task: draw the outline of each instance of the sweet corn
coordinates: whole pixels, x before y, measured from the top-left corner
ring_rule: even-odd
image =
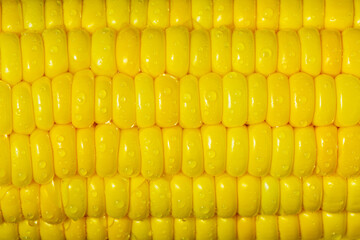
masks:
[[[360,152],[359,148],[360,98],[360,71],[359,50],[360,0],[287,0],[145,0],[2,0],[0,7],[1,16],[0,51],[0,139],[0,239],[356,239],[360,238]]]

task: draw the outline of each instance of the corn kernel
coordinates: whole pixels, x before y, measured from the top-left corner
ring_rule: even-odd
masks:
[[[141,39],[141,71],[150,75],[154,78],[161,74],[165,72],[166,55],[165,52],[166,50],[165,45],[165,33],[162,29],[152,28],[147,28],[142,32]]]
[[[102,125],[97,125],[95,129],[95,135],[96,157],[96,172],[99,176],[104,177],[110,177],[114,175],[117,171],[118,165],[118,150],[119,146],[120,132],[118,128],[113,124],[104,124]]]
[[[65,234],[65,238],[68,239],[82,239],[86,238],[86,219],[84,218],[83,218],[76,220],[77,221],[70,219],[66,220],[63,224]]]
[[[122,176],[126,177],[137,176],[140,172],[141,166],[140,145],[139,141],[138,128],[128,129],[122,130],[120,137],[119,153],[118,160],[118,171]]]
[[[149,0],[142,1],[144,0],[131,0],[130,7],[130,24],[137,28],[142,29],[146,27],[147,25],[148,4],[148,2]]]
[[[149,216],[149,202],[150,204],[149,195],[149,184],[147,180],[143,177],[139,176],[131,179],[130,184],[130,201],[128,217],[131,219],[136,220],[140,220],[145,219],[145,220],[142,221],[147,221],[145,218]],[[135,230],[139,231],[144,230],[143,234],[147,234],[151,231],[145,231],[145,229],[140,225],[146,224],[146,222],[141,224],[136,224],[136,221],[135,224],[133,222],[133,230],[134,232],[134,227],[139,226],[140,228]],[[134,235],[137,236],[137,234]]]
[[[303,23],[304,27],[313,27],[318,29],[322,29],[324,26],[325,6],[325,0],[303,0]]]
[[[91,126],[94,122],[94,97],[95,81],[93,73],[89,70],[85,70],[78,72],[74,75],[72,87],[72,108],[71,106],[72,112],[72,122],[75,128],[85,128]]]
[[[179,123],[181,127],[186,128],[195,128],[200,127],[202,122],[200,110],[199,89],[199,83],[197,78],[192,75],[187,75],[180,80],[180,88],[179,92],[180,96],[180,107],[179,111],[180,111]]]
[[[323,211],[323,223],[324,239],[333,238],[337,238],[341,239],[346,233],[346,220],[347,220],[346,216],[346,212],[330,213]]]
[[[117,36],[116,45],[116,57],[117,67],[118,71],[126,74],[133,77],[140,71],[140,31],[133,27],[126,27],[119,31]]]
[[[235,194],[237,190],[237,179],[226,174],[215,177],[216,197],[216,205],[217,216],[223,218],[230,218],[234,217],[237,212],[237,195]]]
[[[272,138],[273,144],[272,153],[271,166],[270,175],[277,177],[285,177],[290,175],[293,169],[294,155],[294,137],[293,128],[288,125],[280,127],[274,128],[272,131]]]
[[[323,178],[315,175],[311,175],[313,176],[303,178],[303,209],[306,211],[313,211],[311,212],[317,211],[321,208],[323,201]]]
[[[267,80],[267,92],[268,92],[266,121],[269,125],[273,127],[278,126],[284,126],[289,122],[290,108],[289,82],[287,77],[280,73],[276,73],[270,75]]]
[[[32,82],[37,79],[44,75],[44,65],[45,67],[44,58],[44,49],[43,40],[41,35],[37,33],[26,32],[21,35],[20,41],[21,43],[21,51],[22,65],[23,79],[28,82]]]
[[[279,21],[279,7],[280,1],[276,0],[257,0],[257,12],[256,16],[257,22],[257,29],[272,29],[276,30],[278,29]]]
[[[267,82],[266,78],[262,75],[258,73],[255,73],[248,76],[248,115],[247,124],[250,125],[259,123],[263,122],[266,118],[267,108]]]
[[[121,1],[115,0],[106,0],[106,10],[107,22],[107,26],[112,28],[118,31],[123,27],[129,24],[130,8],[130,0]]]
[[[86,69],[90,67],[91,51],[91,40],[90,36],[88,32],[82,29],[80,30],[73,30],[69,31],[67,35],[68,39],[68,45],[69,67],[69,72],[74,73]]]
[[[280,193],[281,191],[280,200],[280,214],[283,215],[292,215],[297,214],[301,211],[302,205],[302,198],[303,200],[302,193],[302,186],[301,179],[297,177],[293,176],[289,176],[289,177],[282,178],[280,181]]]
[[[226,160],[226,172],[230,175],[235,177],[239,177],[246,173],[248,168],[249,144],[248,131],[247,127],[243,126],[242,127],[232,128],[227,128],[227,137],[226,141],[227,145]]]
[[[182,26],[180,27],[171,27],[166,29],[166,71],[170,74],[174,75],[174,76],[179,78],[185,76],[188,71],[190,58],[189,59],[190,49],[190,41],[188,29]]]
[[[156,120],[156,124],[160,127],[171,127],[177,125],[179,121],[179,81],[175,78],[168,75],[161,75],[155,79],[154,85],[155,95],[155,104]]]
[[[192,1],[190,0],[179,1],[175,0],[170,0],[170,25],[173,26],[184,26],[190,29],[192,28],[192,21],[191,17],[192,12],[191,7]],[[175,236],[176,238],[176,233]]]
[[[280,187],[279,180],[276,178],[271,176],[267,176],[263,178],[262,177],[261,188],[261,213],[265,215],[274,215],[278,212],[279,208],[280,198]]]
[[[136,108],[136,122],[138,127],[150,127],[155,124],[155,102],[154,83],[152,77],[144,73],[140,73],[135,77],[134,82],[135,86]]]
[[[0,116],[0,133],[1,135],[6,134],[10,134],[12,131],[13,126],[12,111],[12,90],[9,84],[3,81],[0,81],[0,109],[2,109],[2,113]]]
[[[209,0],[202,0],[198,1],[192,1],[192,13],[193,25],[195,29],[206,28],[204,29],[209,29],[214,26],[213,25],[213,1]]]
[[[330,213],[337,213],[342,212],[345,208],[346,204],[347,192],[347,181],[341,177],[337,176],[324,176],[323,179],[323,188],[324,192],[322,209]]]
[[[339,31],[329,30],[322,30],[320,34],[321,34],[322,60],[322,72],[333,76],[339,74],[341,70],[342,47],[342,42],[341,35]]]
[[[195,239],[196,234],[195,225],[195,219],[193,218],[189,218],[181,219],[178,218],[174,219],[174,239],[178,240],[183,239]]]
[[[105,213],[105,189],[104,180],[103,178],[98,176],[99,175],[95,175],[93,176],[88,178],[87,181],[87,216],[90,218],[98,218],[102,217]]]
[[[311,124],[313,120],[314,110],[315,93],[314,88],[314,81],[312,77],[305,73],[301,72],[293,75],[289,78],[290,96],[290,124],[295,127],[305,127]]]
[[[171,210],[171,199],[170,182],[165,178],[157,178],[159,179],[154,179],[150,181],[149,191],[150,193],[150,212],[152,217],[159,218],[166,218],[170,216]]]
[[[296,128],[294,131],[294,141],[295,145],[294,158],[294,168],[293,172],[295,176],[301,177],[310,176],[313,172],[315,168],[316,158],[317,153],[316,144],[315,132],[313,126],[302,128]]]
[[[243,74],[248,75],[254,72],[255,66],[255,41],[253,32],[249,30],[245,29],[234,29],[232,36],[232,67],[234,71],[237,71]]]
[[[59,224],[63,221],[65,217],[64,212],[62,207],[61,192],[61,182],[58,178],[54,178],[51,182],[44,184],[40,185],[40,207],[42,219],[39,221],[48,224]]]
[[[218,218],[214,217],[209,219],[204,219],[196,218],[196,239],[207,239],[212,240],[217,239],[217,219]]]
[[[223,239],[236,239],[236,235],[237,231],[236,230],[236,219],[235,217],[229,218],[222,218],[218,217],[217,222],[217,235],[218,239],[222,240]]]
[[[190,39],[190,61],[189,72],[197,77],[200,77],[210,72],[211,70],[211,40],[209,32],[202,29],[198,29],[191,32]],[[191,2],[194,3],[194,1]]]
[[[147,18],[148,26],[154,27],[165,28],[169,26],[169,10],[170,12],[169,5],[170,0],[149,0],[148,7],[148,11]]]
[[[270,126],[265,123],[259,123],[261,124],[252,125],[248,128],[249,134],[249,159],[248,172],[252,175],[259,177],[266,176],[270,171],[271,158],[272,134]]]
[[[210,34],[211,32],[211,51],[212,59],[211,57],[212,67],[212,71],[221,75],[225,75],[227,73],[231,71],[231,61],[232,63],[231,52],[232,48],[231,47],[231,32],[229,28],[225,27],[218,27],[220,28],[215,28],[211,29]]]
[[[77,145],[76,151],[77,155],[77,170],[80,176],[83,176],[88,177],[94,174],[95,172],[95,166],[96,162],[95,157],[95,131],[94,127],[89,127],[91,128],[77,129],[76,132],[76,141],[77,141],[76,145]]]
[[[155,126],[153,127],[139,130],[139,138],[141,151],[142,161],[141,172],[144,177],[149,179],[156,178],[160,177],[163,173],[163,166],[164,162],[163,153],[163,144],[162,140],[161,131],[159,127]]]
[[[54,176],[54,171],[53,152],[49,133],[43,130],[37,129],[30,136],[31,158],[32,164],[32,168],[34,181],[40,184],[45,184],[52,180]]]
[[[183,129],[183,133],[182,164],[182,171],[186,176],[191,177],[197,177],[204,172],[204,160],[202,138],[201,133],[199,129]]]
[[[62,1],[52,0],[46,0],[45,3],[45,22],[46,28],[49,28],[60,27],[64,25],[63,18],[63,12]]]
[[[173,217],[183,219],[191,216],[193,207],[193,187],[192,178],[182,175],[175,175],[171,180],[170,186],[171,190],[171,197],[172,203],[171,201],[172,215]],[[175,223],[176,225],[176,220]]]
[[[129,179],[121,177],[120,175],[116,175],[112,177],[105,178],[104,183],[105,181],[105,198],[106,210],[107,216],[119,219],[124,217],[127,215],[129,207],[129,197],[130,193],[129,192],[130,186]]]
[[[287,75],[291,75],[297,72],[299,72],[300,68],[301,50],[300,40],[298,35],[296,31],[288,30],[281,30],[277,33],[278,47],[278,58],[277,69],[278,71]]]
[[[215,214],[215,207],[216,202],[215,185],[214,179],[211,175],[204,174],[204,175],[197,177],[193,179],[193,212],[194,216],[198,219],[211,219]],[[201,232],[200,230],[196,233]]]
[[[276,70],[278,60],[277,59],[278,55],[277,36],[273,30],[257,30],[255,33],[255,44],[256,42],[255,51],[256,71],[267,76],[272,73]]]
[[[11,154],[9,136],[5,135],[1,135],[0,138],[0,165],[2,166],[0,170],[0,186],[6,185],[11,183],[11,164],[12,166],[11,158]]]
[[[272,216],[262,215],[258,215],[256,219],[256,237],[259,239],[277,239],[279,238],[278,227],[278,223],[277,216]]]
[[[82,12],[81,16],[82,24],[81,22],[82,27],[91,33],[93,33],[98,29],[100,29],[106,26],[106,7],[105,0],[84,0],[82,6]]]
[[[296,30],[302,27],[302,21],[303,23],[302,16],[303,15],[302,8],[302,1],[294,0],[282,1],[280,3],[279,12],[280,10],[279,17],[279,29],[294,29]]]
[[[62,179],[61,184],[61,192],[63,207],[66,216],[74,220],[77,220],[85,216],[87,207],[86,194],[87,194],[86,185],[86,179],[79,176],[74,177]],[[111,197],[110,193],[108,196]]]
[[[333,78],[327,75],[320,75],[315,78],[314,84],[315,82],[315,104],[313,122],[314,126],[325,126],[333,123],[335,119],[336,109],[336,89],[335,82]]]
[[[22,5],[20,0],[3,0],[1,6],[2,4],[2,31],[7,32],[21,33],[23,30],[23,18]]]
[[[0,35],[1,41],[1,76],[4,81],[8,82],[12,86],[18,83],[22,80],[22,64],[21,49],[19,37],[13,33],[3,33]]]
[[[50,137],[52,145],[53,153],[53,157],[55,173],[59,178],[63,178],[73,176],[76,174],[77,167],[76,154],[76,135],[75,128],[71,125],[55,125],[50,132]]]
[[[63,19],[66,30],[73,30],[79,28],[81,28],[82,18],[82,1],[80,0],[63,0]]]
[[[174,175],[179,173],[181,169],[181,163],[182,157],[181,159],[182,151],[182,129],[178,126],[175,127],[162,129],[163,144],[164,154],[164,173],[168,175]]]
[[[112,107],[106,108],[106,112],[110,112],[112,108],[112,117],[113,121],[118,127],[122,129],[126,128],[130,128],[134,126],[136,121],[136,110],[135,106],[136,102],[135,95],[135,88],[133,79],[126,75],[119,73],[121,74],[116,74],[112,80]],[[109,97],[109,101],[111,101],[111,97]],[[110,96],[110,90],[109,93]]]
[[[244,175],[244,176],[237,178],[238,210],[238,214],[243,217],[252,217],[257,215],[260,210],[261,198],[260,200],[261,186],[260,178],[252,176],[253,175]],[[242,197],[244,196],[248,196],[246,198]]]
[[[18,134],[14,133],[14,134],[10,135],[10,147],[11,153],[12,183],[16,186],[23,187],[29,184],[32,180],[31,154],[30,146],[29,141],[29,136],[27,135]]]
[[[346,0],[341,2],[341,5],[338,1],[334,0],[326,0],[325,3],[325,17],[324,15],[325,28],[334,28],[340,30],[344,30],[352,26],[353,22],[354,13],[354,1],[350,0]]]
[[[99,218],[87,218],[86,221],[86,231],[87,239],[91,240],[102,239],[107,239],[108,234],[107,227],[107,220],[105,216],[103,216]]]
[[[50,79],[44,77],[35,81],[32,85],[32,93],[34,113],[35,121],[37,128],[45,130],[50,130],[54,124],[53,111],[52,109],[53,107],[52,101]]]

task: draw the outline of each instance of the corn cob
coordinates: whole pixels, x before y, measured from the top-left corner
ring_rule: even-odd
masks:
[[[55,224],[50,224],[42,220],[36,221],[29,221],[25,220],[16,224],[14,223],[1,223],[0,226],[1,239],[15,239],[19,237],[23,239],[102,239],[186,239],[257,239],[268,238],[275,239],[279,238],[284,239],[297,239],[301,236],[305,239],[327,239],[345,237],[344,239],[355,239],[359,237],[358,224],[360,214],[348,212],[330,213],[324,211],[314,212],[308,212],[304,211],[297,215],[276,216],[266,215],[259,215],[256,217],[245,217],[235,216],[231,218],[226,218],[216,217],[204,220],[205,219],[186,218],[182,219],[169,217],[161,218],[152,217],[137,221],[126,218],[115,219],[111,217],[92,218],[90,217],[80,219],[76,221],[71,220],[67,220],[63,223]]]
[[[145,1],[135,0],[118,1],[114,0],[62,0],[38,0],[34,1],[28,0],[2,0],[2,31],[20,33],[25,30],[40,31],[55,27],[63,27],[68,31],[81,27],[91,33],[106,26],[118,30],[129,24],[137,28],[142,29],[149,26],[163,28],[174,26],[184,26],[190,29],[196,29],[203,28],[208,29],[221,26],[229,26],[237,28],[260,29],[266,28],[275,30],[290,29],[299,30],[302,26],[318,28],[333,28],[341,31],[351,27],[359,27],[360,22],[359,17],[360,10],[358,1],[346,0],[340,2],[335,0],[306,0],[302,1],[298,0],[285,1],[273,0],[207,0],[193,1],[187,0],[183,1],[173,0],[149,0]]]
[[[321,210],[334,214],[345,210],[354,213],[360,213],[359,202],[359,177],[346,179],[337,175],[321,176],[313,175],[302,179],[293,175],[279,179],[272,176],[260,178],[247,174],[237,178],[226,174],[215,177],[205,174],[192,178],[182,174],[178,174],[172,177],[164,177],[147,181],[142,175],[128,179],[118,175],[104,179],[96,175],[88,178],[78,176],[62,179],[56,178],[48,183],[40,185],[36,183],[20,188],[10,185],[0,187],[1,199],[1,216],[4,222],[16,223],[22,220],[35,221],[41,219],[48,223],[55,224],[63,222],[68,218],[75,221],[85,216],[96,218],[106,215],[117,219],[125,217],[134,220],[142,220],[150,216],[159,218],[168,217],[182,218],[195,217],[199,219],[208,219],[216,216],[229,219],[237,214],[243,217],[253,217],[259,214],[268,215],[295,215],[302,211],[315,212]]]
[[[118,74],[112,79],[102,76],[95,77],[90,70],[84,70],[76,73],[73,78],[69,73],[62,74],[51,81],[45,77],[40,78],[31,85],[22,81],[11,88],[7,83],[0,81],[1,99],[0,103],[4,110],[0,120],[0,134],[9,134],[13,131],[22,134],[29,134],[36,128],[48,131],[55,124],[67,124],[71,123],[77,128],[86,128],[94,124],[102,124],[112,121],[119,129],[128,129],[134,126],[141,128],[150,127],[155,124],[161,127],[172,127],[178,124],[184,128],[197,128],[204,124],[222,124],[227,127],[237,127],[256,124],[266,121],[272,127],[284,126],[289,124],[295,127],[322,126],[333,124],[338,127],[354,126],[360,122],[360,108],[351,103],[359,101],[360,85],[360,80],[352,75],[344,74],[337,75],[335,79],[328,75],[320,75],[315,78],[303,73],[296,73],[289,78],[279,73],[272,74],[266,79],[263,75],[256,73],[246,77],[233,71],[222,78],[213,72],[202,76],[198,81],[193,75],[187,75],[179,80],[169,75],[162,75],[153,80],[150,76],[143,73],[138,74],[134,79],[122,74]]]
[[[325,29],[320,31],[313,28],[302,28],[298,31],[290,30],[281,30],[277,32],[267,29],[253,31],[244,29],[231,29],[227,27],[214,28],[210,30],[198,29],[190,31],[181,25],[164,30],[156,28],[146,28],[141,32],[133,27],[126,27],[117,32],[110,28],[103,28],[96,31],[91,36],[84,30],[75,29],[68,32],[58,28],[52,29],[46,29],[43,33],[25,32],[20,37],[12,33],[1,33],[2,46],[1,57],[1,73],[3,80],[13,85],[19,82],[22,78],[30,83],[44,75],[51,78],[68,71],[74,73],[80,70],[91,68],[95,75],[102,75],[111,77],[118,71],[134,77],[140,70],[154,77],[166,72],[178,78],[185,76],[188,72],[198,77],[202,76],[212,71],[223,76],[233,70],[248,75],[256,71],[266,76],[277,71],[289,76],[300,71],[316,76],[322,73],[335,76],[342,72],[360,76],[359,69],[360,63],[357,57],[358,44],[354,44],[360,37],[360,30],[353,28],[347,29],[341,33],[336,30]],[[180,51],[179,46],[183,46]]]
[[[52,180],[54,176],[61,178],[72,177],[77,174],[84,177],[89,177],[96,174],[102,177],[111,177],[118,173],[123,177],[132,177],[140,174],[149,179],[159,178],[163,175],[171,176],[181,172],[190,177],[196,177],[205,172],[213,176],[217,176],[226,172],[232,176],[239,177],[248,172],[254,176],[263,177],[269,174],[277,178],[293,175],[300,177],[307,177],[315,174],[323,176],[337,173],[343,177],[356,177],[360,172],[359,151],[359,126],[341,128],[337,129],[333,126],[318,127],[294,128],[288,125],[272,129],[266,122],[246,127],[226,128],[222,125],[205,125],[200,129],[182,129],[178,127],[160,129],[156,127],[145,128],[139,130],[134,128],[121,131],[112,124],[100,124],[95,127],[75,130],[72,125],[55,125],[50,132],[37,129],[30,136],[14,133],[9,136],[0,136],[1,158],[0,185],[13,184],[20,187],[30,184],[33,179],[36,183],[44,184]]]
[[[359,1],[311,0],[200,0],[196,1],[160,0],[2,0],[0,46],[0,109],[4,111],[0,118],[0,239],[198,239],[360,239],[359,222],[359,112],[358,106],[360,66],[358,51]]]

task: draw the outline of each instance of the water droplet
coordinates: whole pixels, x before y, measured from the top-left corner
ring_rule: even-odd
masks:
[[[27,178],[27,174],[25,173],[19,173],[18,175],[18,179],[21,181],[23,181]]]
[[[143,197],[142,196],[142,192],[140,190],[136,192],[136,196],[139,198]]]
[[[262,50],[262,57],[267,58],[272,56],[272,51],[268,48],[266,48]]]
[[[85,168],[81,168],[80,167],[79,172],[81,176],[86,176],[88,172]]]
[[[65,157],[66,153],[65,149],[61,148],[59,150],[58,148],[58,153],[60,157]]]
[[[69,173],[69,170],[65,168],[63,168],[62,171],[63,174],[66,175]]]
[[[123,208],[125,205],[124,201],[120,200],[121,201],[117,200],[115,202],[115,206],[118,208]]]
[[[333,150],[331,149],[327,149],[327,153],[328,155],[332,155],[333,154]]]
[[[172,91],[171,90],[170,88],[165,88],[164,91],[165,96],[166,95],[170,95]]]
[[[105,90],[101,90],[98,94],[98,97],[102,99],[103,99],[107,96],[107,92]]]
[[[215,101],[217,99],[217,95],[215,91],[211,91],[207,93],[207,99],[211,101]]]
[[[72,214],[76,214],[78,212],[78,208],[75,206],[70,206],[69,209]]]
[[[184,101],[191,101],[191,95],[189,93],[185,93],[184,96]]]
[[[189,159],[188,164],[190,168],[195,168],[197,166],[197,162],[193,160],[190,160]]]
[[[60,136],[57,137],[57,141],[59,142],[63,142],[64,141],[64,137],[60,135]]]
[[[208,155],[210,158],[214,158],[216,156],[216,152],[214,150],[210,150],[208,151]]]
[[[99,151],[104,152],[106,148],[106,144],[104,143],[100,143],[99,146]]]
[[[43,168],[42,169],[46,167],[46,165],[47,165],[45,161],[40,161],[39,164],[39,168]]]

